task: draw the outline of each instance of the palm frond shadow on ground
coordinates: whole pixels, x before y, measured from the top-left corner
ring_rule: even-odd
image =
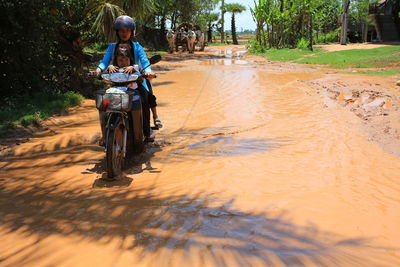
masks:
[[[3,180],[0,189],[0,204],[2,227],[9,233],[17,231],[24,236],[36,238],[37,242],[30,245],[28,249],[37,246],[36,252],[28,256],[33,258],[44,253],[39,243],[54,235],[79,237],[83,240],[105,245],[114,240],[120,240],[118,249],[122,251],[140,248],[144,257],[162,249],[191,251],[198,249],[204,252],[190,256],[200,258],[207,254],[217,266],[228,266],[226,255],[234,255],[234,261],[248,266],[253,258],[266,263],[273,263],[277,260],[289,265],[303,265],[305,258],[316,265],[321,266],[342,262],[354,265],[361,265],[364,261],[358,253],[359,249],[370,250],[373,254],[381,249],[369,246],[369,241],[364,239],[345,239],[332,233],[320,231],[316,226],[300,226],[290,222],[288,214],[271,215],[266,213],[245,212],[234,208],[234,199],[223,203],[217,200],[217,194],[173,195],[161,197],[150,193],[152,189],[142,190],[136,189],[108,191],[101,190],[89,191],[78,188],[64,190],[62,184],[49,186],[47,182],[31,184],[27,177],[18,177],[18,181],[7,185]],[[25,254],[23,249],[1,255],[1,261],[7,262],[16,256]]]

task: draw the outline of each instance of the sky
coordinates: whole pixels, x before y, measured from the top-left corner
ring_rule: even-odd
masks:
[[[240,14],[236,14],[235,19],[236,17],[236,25],[237,31],[241,31],[241,29],[245,30],[247,29],[254,30],[256,29],[256,25],[254,21],[253,20],[249,6],[254,7],[254,1],[252,0],[225,0],[225,3],[238,3],[246,7],[246,11]],[[226,31],[231,29],[231,14],[226,12],[225,17],[225,23],[224,27]],[[219,9],[215,11],[219,11]]]

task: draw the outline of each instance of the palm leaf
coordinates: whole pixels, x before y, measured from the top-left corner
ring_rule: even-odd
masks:
[[[124,10],[122,9],[117,5],[112,4],[108,3],[105,3],[101,8],[99,12],[93,25],[92,30],[98,34],[99,36],[103,35],[108,42],[115,42],[117,38],[116,37],[115,31],[113,30],[113,26],[114,22],[117,17],[122,15],[125,14]]]
[[[153,15],[156,10],[156,4],[155,6],[156,1],[152,0],[115,0],[111,2],[121,7],[125,10],[126,10],[127,14],[128,15],[132,17],[136,20],[140,22],[144,22],[148,17]]]

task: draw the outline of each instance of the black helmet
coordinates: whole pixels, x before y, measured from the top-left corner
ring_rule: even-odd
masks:
[[[136,28],[136,24],[134,20],[130,17],[125,15],[124,16],[120,16],[115,20],[113,28],[115,29],[113,30],[118,30],[122,28],[127,28],[133,30],[137,29]]]

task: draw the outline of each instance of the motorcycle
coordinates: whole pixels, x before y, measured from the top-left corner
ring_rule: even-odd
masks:
[[[105,127],[104,131],[105,137],[106,163],[107,177],[111,180],[120,174],[128,160],[133,155],[142,152],[144,148],[143,119],[141,95],[138,90],[138,84],[148,77],[144,74],[144,70],[150,66],[159,62],[161,59],[161,55],[155,55],[149,59],[150,64],[137,73],[128,74],[122,69],[115,73],[103,73],[100,75],[101,79],[112,82],[112,87],[106,90],[96,91],[96,106],[100,111],[105,122]]]

